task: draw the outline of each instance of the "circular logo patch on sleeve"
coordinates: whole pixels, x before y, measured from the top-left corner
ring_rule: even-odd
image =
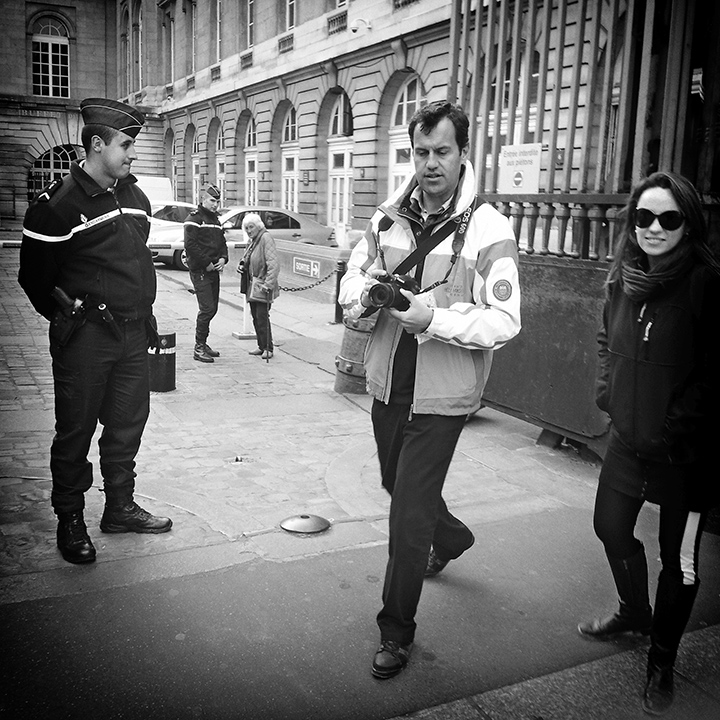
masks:
[[[512,287],[509,281],[503,279],[496,282],[493,287],[492,292],[496,299],[500,301],[507,301],[511,297],[512,293]]]

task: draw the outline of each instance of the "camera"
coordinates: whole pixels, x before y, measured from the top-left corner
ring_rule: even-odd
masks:
[[[401,289],[412,292],[414,294],[419,293],[421,288],[415,279],[408,275],[388,275],[378,277],[378,282],[370,287],[367,292],[368,301],[371,307],[378,308],[393,308],[402,311],[409,309],[410,304],[406,297],[400,292]]]
[[[349,29],[353,34],[357,34],[362,26],[367,31],[371,30],[371,21],[361,18],[357,18],[350,23]]]

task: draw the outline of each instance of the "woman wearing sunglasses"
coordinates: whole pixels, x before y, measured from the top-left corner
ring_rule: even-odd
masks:
[[[718,479],[703,468],[703,452],[707,454],[719,429],[710,429],[718,408],[718,365],[717,310],[720,305],[720,267],[708,248],[706,226],[698,194],[685,178],[666,172],[656,172],[636,187],[624,212],[624,227],[608,275],[602,327],[598,335],[600,364],[596,403],[612,420],[610,439],[599,480],[593,522],[597,537],[602,541],[619,595],[619,610],[608,617],[581,623],[578,628],[583,636],[602,640],[628,633],[651,635],[643,707],[647,713],[659,716],[669,709],[673,700],[673,669],[679,645],[698,591],[698,550],[707,511],[717,499]],[[643,543],[633,534],[637,518],[644,501],[660,507],[659,539],[661,567],[653,611],[649,600],[647,563]]]

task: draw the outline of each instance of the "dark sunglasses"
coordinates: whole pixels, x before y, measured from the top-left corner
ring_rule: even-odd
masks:
[[[667,211],[657,215],[649,210],[637,208],[635,212],[635,225],[640,228],[644,229],[650,227],[657,218],[662,228],[669,231],[677,230],[684,223],[684,215],[678,211]]]

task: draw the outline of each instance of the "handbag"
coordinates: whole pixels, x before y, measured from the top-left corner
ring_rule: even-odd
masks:
[[[270,292],[264,289],[264,284],[261,279],[253,277],[251,281],[250,290],[248,297],[249,301],[255,302],[268,303],[270,302]]]

